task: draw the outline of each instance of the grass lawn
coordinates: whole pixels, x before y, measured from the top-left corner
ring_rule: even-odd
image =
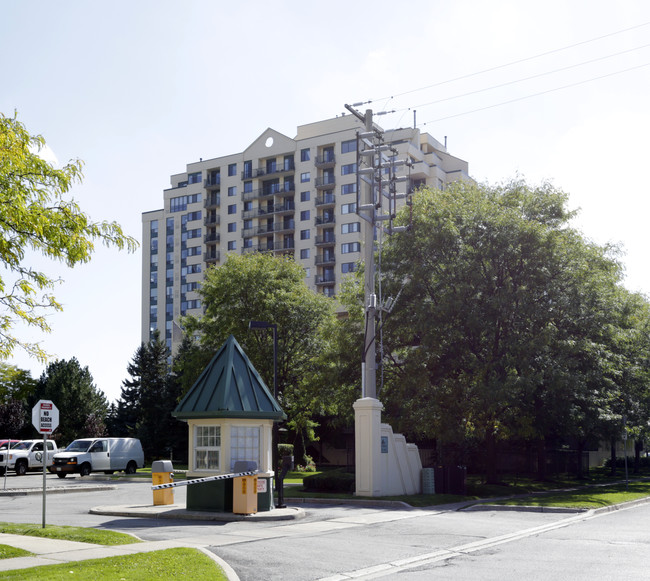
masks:
[[[33,554],[28,551],[18,548],[6,545],[0,544],[0,559],[5,559],[19,557],[30,556]]]
[[[100,579],[104,581],[144,581],[160,579],[168,579],[174,576],[173,571],[182,572],[182,576],[191,579],[209,579],[217,581],[227,581],[227,577],[216,563],[206,555],[195,549],[178,548],[130,555],[36,567],[25,569],[0,572],[0,579],[59,581],[65,579]]]
[[[11,523],[0,522],[0,533],[33,536],[48,538],[113,546],[127,544],[142,542],[131,535],[114,531],[89,528],[65,526],[47,525],[44,529],[42,526],[33,524]]]

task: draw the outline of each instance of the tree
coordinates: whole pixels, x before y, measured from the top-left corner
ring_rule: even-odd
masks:
[[[403,293],[384,329],[389,352],[387,410],[409,433],[436,438],[455,454],[453,461],[462,460],[463,450],[456,443],[482,442],[487,481],[497,481],[496,444],[502,438],[518,436],[537,441],[543,456],[545,438],[570,424],[568,401],[575,407],[580,400],[573,381],[585,370],[568,364],[579,347],[595,342],[607,298],[620,279],[620,268],[610,248],[601,248],[588,242],[568,225],[574,214],[566,209],[567,195],[547,185],[532,188],[520,180],[496,188],[459,182],[443,191],[423,189],[413,199],[411,230],[389,239],[382,261],[384,288],[395,293],[403,286]],[[593,361],[586,361],[601,380]]]
[[[263,329],[249,330],[249,323],[252,319],[277,325],[278,348],[277,353],[278,366],[277,381],[278,401],[288,416],[288,425],[295,433],[298,444],[311,437],[311,417],[322,399],[315,386],[306,381],[316,357],[324,348],[327,339],[321,331],[334,316],[334,300],[310,290],[305,283],[304,269],[291,259],[259,253],[239,256],[231,254],[222,266],[208,270],[200,290],[204,311],[203,317],[189,317],[183,321],[187,335],[199,334],[201,346],[214,353],[230,334],[234,335],[271,390],[273,386],[273,341],[271,331]]]
[[[168,457],[172,449],[177,452],[177,456],[186,454],[186,426],[171,416],[179,397],[179,388],[170,373],[169,359],[170,354],[165,342],[161,338],[157,331],[149,342],[141,344],[127,368],[130,378],[124,381],[121,395],[115,415],[111,420],[112,425],[125,431],[120,435],[136,437],[140,439],[147,458]]]
[[[0,363],[0,434],[6,434],[10,437],[15,438],[23,435],[22,431],[28,426],[29,416],[27,405],[27,398],[34,389],[36,382],[31,376],[30,372],[8,364]]]
[[[137,240],[124,234],[121,227],[115,222],[93,222],[74,201],[64,198],[73,185],[82,179],[82,163],[78,160],[72,161],[59,170],[41,158],[38,153],[46,144],[41,136],[30,134],[16,116],[8,117],[0,113],[0,262],[5,266],[5,273],[0,279],[0,304],[5,312],[0,317],[0,357],[7,358],[18,345],[43,362],[47,356],[38,345],[20,340],[12,331],[16,323],[21,322],[48,332],[47,312],[63,309],[51,292],[57,280],[44,272],[33,268],[26,262],[26,252],[31,249],[49,259],[61,261],[70,267],[90,261],[97,240],[106,245],[133,251],[137,248]]]
[[[60,445],[66,445],[75,439],[92,435],[105,435],[99,433],[109,407],[105,395],[94,385],[92,376],[87,367],[82,367],[76,358],[68,360],[58,360],[48,365],[37,382],[35,391],[29,399],[29,406],[30,410],[40,399],[52,400],[59,410],[59,426],[53,436]],[[90,434],[85,431],[91,427],[95,433]],[[102,419],[101,424],[97,423],[98,418]]]

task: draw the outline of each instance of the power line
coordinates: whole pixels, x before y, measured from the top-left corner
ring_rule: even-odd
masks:
[[[565,89],[570,88],[598,80],[639,69],[645,67],[650,66],[650,62],[641,65],[595,77],[566,85],[509,100],[467,111],[439,118],[423,123],[424,126],[429,123],[433,123],[494,108],[546,94]]]
[[[650,43],[642,46],[600,57],[579,63],[518,79],[476,90],[436,100],[406,108],[396,110],[400,112],[428,106],[468,96],[511,85],[518,83],[527,81],[564,71],[611,58],[634,51],[650,47]]]
[[[591,43],[613,36],[625,33],[643,27],[650,25],[650,22],[645,22],[640,24],[604,35],[583,41],[528,57],[496,66],[443,81],[426,86],[414,89],[393,95],[387,96],[377,99],[371,99],[363,103],[370,103],[387,100],[436,87],[497,70],[564,51],[580,46]]]

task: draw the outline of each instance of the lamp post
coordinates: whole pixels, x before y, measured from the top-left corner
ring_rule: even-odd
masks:
[[[277,324],[260,321],[250,321],[249,322],[249,329],[273,329],[273,394],[277,402]],[[277,449],[279,436],[278,431],[278,425],[275,421],[273,424],[272,459],[274,475],[278,468],[277,463]],[[274,477],[276,491],[278,496],[278,503],[275,508],[284,508],[283,482],[278,486],[277,474],[275,479]]]

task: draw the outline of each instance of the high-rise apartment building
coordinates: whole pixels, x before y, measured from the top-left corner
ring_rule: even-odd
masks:
[[[171,176],[171,188],[164,190],[164,208],[143,213],[142,341],[146,342],[157,328],[173,350],[181,340],[178,324],[181,315],[202,313],[202,306],[197,292],[207,268],[221,265],[229,253],[270,252],[276,254],[289,254],[304,267],[306,284],[315,290],[334,297],[343,278],[355,269],[361,255],[362,230],[360,217],[357,213],[357,133],[365,131],[363,124],[351,114],[300,126],[294,139],[268,128],[242,152],[187,164],[185,172]],[[384,131],[384,141],[391,144],[401,158],[411,162],[404,191],[423,185],[442,188],[451,181],[469,179],[467,162],[447,154],[446,147],[430,136],[413,127]]]

